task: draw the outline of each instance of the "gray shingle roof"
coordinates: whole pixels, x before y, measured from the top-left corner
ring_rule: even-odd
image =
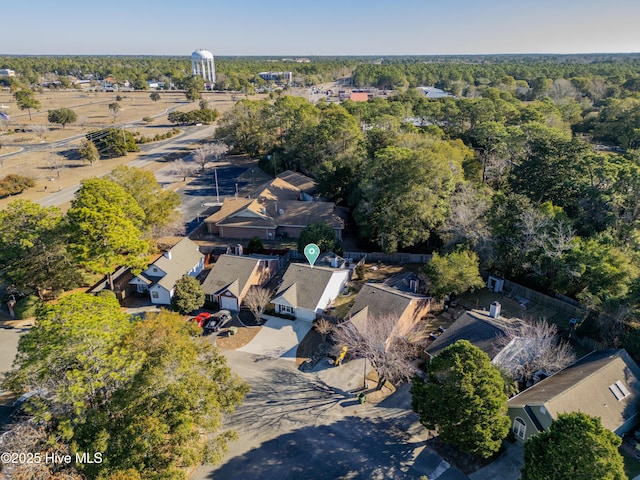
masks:
[[[435,356],[441,352],[445,348],[459,340],[467,340],[484,352],[492,359],[497,355],[500,349],[496,344],[497,338],[504,334],[504,327],[507,320],[503,318],[497,319],[491,318],[488,312],[474,310],[465,312],[451,325],[432,343],[426,348],[426,352],[430,355]]]
[[[180,278],[186,274],[204,258],[204,255],[200,252],[197,244],[185,237],[176,244],[169,250],[171,259],[165,254],[152,263],[167,274],[156,283],[169,291],[174,288],[175,284]]]
[[[601,418],[604,427],[614,431],[637,413],[637,406],[640,395],[640,369],[625,350],[604,350],[589,354],[563,370],[543,380],[532,387],[509,399],[508,404],[511,407],[544,406],[552,417],[556,418],[559,413],[578,411]],[[621,381],[623,386],[630,394],[619,401],[609,387]]]
[[[287,269],[282,279],[282,283],[273,300],[276,303],[280,297],[284,299],[293,306],[311,310],[315,310],[319,302],[321,297],[333,275],[339,271],[345,271],[324,267],[313,266],[313,269],[310,265],[291,263]]]

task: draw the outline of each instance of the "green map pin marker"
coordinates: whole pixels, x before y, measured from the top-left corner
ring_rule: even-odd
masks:
[[[315,244],[311,243],[311,244],[306,245],[304,249],[304,254],[312,267],[319,256],[320,252],[320,251],[319,247]]]

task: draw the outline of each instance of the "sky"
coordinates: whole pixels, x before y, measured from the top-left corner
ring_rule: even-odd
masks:
[[[419,55],[529,53],[595,53],[640,52],[640,29],[636,26],[640,15],[640,0],[482,0],[261,0],[115,0],[103,1],[81,0],[41,0],[13,1],[5,0],[0,3],[0,54],[40,55],[188,55],[196,49],[206,49],[219,56],[271,55],[278,56],[355,55]]]

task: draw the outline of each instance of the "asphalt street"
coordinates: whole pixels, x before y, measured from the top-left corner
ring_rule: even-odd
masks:
[[[359,403],[354,393],[332,386],[330,376],[300,372],[291,361],[236,351],[225,351],[230,367],[251,385],[251,391],[244,403],[228,420],[225,427],[235,429],[240,439],[230,444],[230,451],[220,466],[202,466],[193,476],[193,480],[242,478],[283,480],[306,479],[328,480],[361,478],[372,479],[416,479],[423,475],[444,480],[461,480],[467,477],[443,461],[437,454],[426,448],[425,431],[410,408],[408,392],[403,389],[376,406]]]
[[[126,164],[131,167],[142,168],[150,161],[160,160],[179,150],[184,146],[197,142],[212,135],[215,130],[215,126],[204,126],[191,129],[183,135],[170,139],[159,144],[154,144],[150,146],[145,146],[142,150],[146,152],[137,159]],[[43,206],[60,206],[73,200],[75,194],[80,187],[80,183],[56,192],[52,192],[45,198],[38,202]],[[169,165],[160,170],[160,175],[164,177],[165,183],[170,177],[174,180],[171,183],[178,181],[177,175],[171,173],[173,168]],[[184,161],[191,161],[187,157]]]

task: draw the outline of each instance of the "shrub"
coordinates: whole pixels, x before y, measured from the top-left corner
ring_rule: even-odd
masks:
[[[24,319],[37,316],[38,311],[43,305],[42,301],[35,295],[28,295],[28,296],[18,301],[15,306],[14,311],[17,319]]]
[[[18,194],[27,189],[35,186],[35,181],[31,178],[13,174],[11,174],[6,176],[0,180],[0,197],[6,197],[6,196]]]

